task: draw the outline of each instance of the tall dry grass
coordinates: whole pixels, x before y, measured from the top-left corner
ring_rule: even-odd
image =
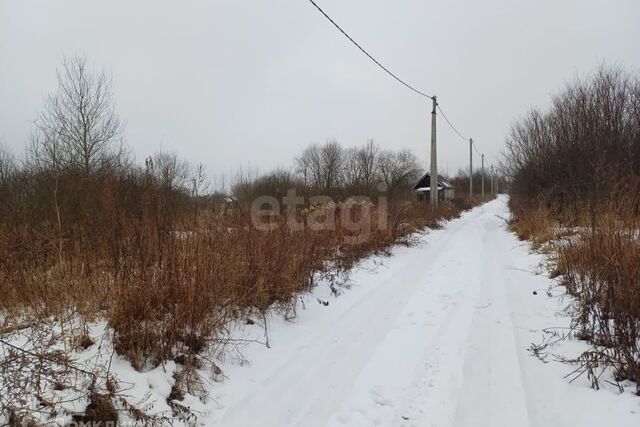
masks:
[[[253,226],[250,212],[240,207],[225,214],[194,208],[175,213],[170,194],[145,177],[136,192],[109,178],[95,188],[99,193],[95,218],[60,229],[56,223],[44,223],[36,228],[30,224],[0,224],[0,289],[5,320],[54,319],[67,329],[97,319],[106,319],[113,331],[116,350],[139,369],[153,367],[166,360],[199,353],[223,334],[229,322],[250,309],[265,314],[270,309],[294,312],[298,294],[311,289],[318,274],[332,269],[345,271],[365,256],[403,242],[410,233],[459,214],[461,208],[446,204],[435,212],[426,205],[408,201],[391,201],[385,214],[384,227],[379,228],[378,208],[369,205],[370,221],[362,222],[363,208],[347,203],[298,210],[297,221],[303,223],[323,210],[339,219],[344,209],[359,228],[346,227],[338,219],[331,230],[293,229],[284,213],[269,218],[276,227],[271,230],[260,230]],[[136,203],[129,205],[127,201],[132,196],[138,197]],[[363,235],[367,237],[353,243],[354,238]]]
[[[630,190],[610,195],[607,201],[594,206],[589,201],[563,206],[562,216],[552,208],[553,204],[543,199],[521,203],[516,196],[510,202],[514,216],[512,227],[519,237],[531,241],[536,249],[549,253],[554,261],[555,269],[552,274],[557,277],[574,300],[573,328],[576,336],[591,343],[592,347],[574,360],[588,373],[594,387],[599,387],[600,370],[611,368],[617,381],[633,381],[640,396],[640,184],[629,177],[617,187]]]
[[[472,204],[443,204],[435,211],[423,203],[398,199],[389,200],[386,210],[367,203],[340,203],[317,206],[300,206],[294,220],[306,225],[302,230],[292,226],[285,212],[263,218],[275,226],[271,229],[255,228],[250,210],[240,205],[223,213],[202,206],[158,184],[152,177],[144,174],[95,178],[88,207],[80,202],[74,209],[51,196],[52,210],[60,212],[60,220],[7,217],[0,225],[0,340],[18,334],[30,336],[23,350],[1,342],[0,373],[16,381],[1,383],[0,416],[10,419],[29,420],[34,410],[30,399],[62,383],[80,399],[89,389],[91,396],[84,420],[110,420],[115,410],[112,402],[140,421],[147,416],[114,394],[116,380],[107,372],[87,372],[74,366],[69,351],[91,347],[90,323],[104,320],[108,331],[102,339],[112,340],[114,350],[139,370],[146,370],[173,359],[180,365],[175,388],[171,395],[179,396],[200,382],[196,371],[208,349],[223,349],[228,342],[228,328],[232,321],[262,316],[266,328],[267,313],[274,309],[289,318],[294,317],[299,295],[312,289],[319,277],[331,280],[342,277],[357,262],[370,254],[386,252],[392,244],[411,244],[411,234],[420,229],[437,226],[440,220],[453,218]],[[333,227],[317,229],[308,225],[319,217],[336,217]],[[169,403],[177,417],[186,410],[169,398]],[[52,400],[46,410],[52,414],[60,411],[60,405]],[[350,219],[349,226],[339,219],[345,216]]]
[[[574,321],[580,337],[594,343],[593,349],[583,355],[581,359],[593,369],[599,366],[612,366],[618,381],[633,380],[640,396],[640,217],[636,207],[629,206],[628,200],[623,203],[628,206],[620,212],[620,205],[614,211],[610,208],[600,210],[597,227],[592,228],[586,227],[580,229],[574,237],[558,247],[558,271],[562,276],[562,282],[576,299],[577,310]]]

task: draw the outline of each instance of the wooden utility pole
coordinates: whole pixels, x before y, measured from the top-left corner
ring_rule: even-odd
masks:
[[[473,140],[472,137],[469,141],[470,145],[469,144],[470,160],[470,190],[469,197],[471,201],[473,198]]]
[[[431,129],[431,146],[430,179],[430,188],[431,204],[434,208],[438,206],[438,190],[437,167],[437,157],[436,134],[436,115],[437,99],[435,95],[431,98],[433,103]]]
[[[481,189],[483,199],[485,196],[485,182],[484,163],[484,154],[481,154],[481,162],[482,178]]]

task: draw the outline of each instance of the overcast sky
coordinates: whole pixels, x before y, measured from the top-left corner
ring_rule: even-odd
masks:
[[[325,20],[306,0],[111,1],[62,1],[0,0],[0,142],[20,155],[45,95],[56,88],[55,71],[63,56],[83,55],[98,68],[104,67],[112,73],[117,110],[126,123],[126,140],[139,161],[160,148],[175,150],[186,159],[205,163],[211,175],[227,173],[242,165],[262,170],[291,164],[291,159],[308,143],[334,138],[346,145],[359,145],[372,137],[385,148],[411,148],[427,166],[431,105],[381,72]],[[533,106],[544,106],[567,79],[594,70],[600,63],[621,64],[635,71],[640,70],[640,0],[491,0],[477,1],[391,0],[316,0],[341,26],[393,71],[426,93],[438,95],[441,107],[462,133],[475,139],[490,161],[499,153],[512,121]],[[468,164],[468,147],[440,119],[438,129],[440,168],[451,173]]]

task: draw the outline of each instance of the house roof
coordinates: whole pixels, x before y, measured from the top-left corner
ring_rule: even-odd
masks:
[[[418,192],[428,192],[430,191],[430,187],[421,187],[419,188],[415,188],[415,191]],[[438,185],[438,190],[441,190],[445,187],[439,186]]]
[[[423,176],[413,188],[414,190],[419,191],[429,191],[430,185],[430,173],[426,172]],[[438,175],[438,190],[443,189],[453,189],[454,187],[449,183],[440,175]]]

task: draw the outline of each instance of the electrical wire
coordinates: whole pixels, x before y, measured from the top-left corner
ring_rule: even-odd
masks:
[[[436,106],[445,120],[456,134],[463,140],[467,142],[469,141],[469,138],[467,138],[460,133],[447,117],[441,108],[439,104]]]
[[[375,58],[370,54],[343,29],[338,24],[313,0],[308,0],[320,13],[354,45],[372,61],[390,76],[403,85],[412,91],[422,96],[433,100],[435,97],[427,94],[417,89],[400,78],[383,65]],[[437,102],[436,106],[447,123],[458,136],[465,141],[469,141],[469,139],[462,135],[447,117]],[[480,154],[474,144],[473,146],[478,154]]]
[[[400,83],[412,91],[426,98],[433,99],[433,97],[415,88],[401,79],[382,64],[370,54],[347,33],[313,0],[308,0],[317,10],[339,30],[343,35],[361,51],[378,66],[383,70],[389,75]]]
[[[482,152],[481,154],[478,149],[475,140],[473,143],[473,147],[478,155],[482,156]]]
[[[470,141],[469,140],[469,139],[462,135],[457,129],[451,122],[444,113],[439,104],[438,103],[437,107],[443,117],[448,124],[452,129],[460,138],[466,142]],[[482,153],[478,150],[477,145],[475,141],[473,141],[472,146],[477,154],[481,156],[482,156]]]

